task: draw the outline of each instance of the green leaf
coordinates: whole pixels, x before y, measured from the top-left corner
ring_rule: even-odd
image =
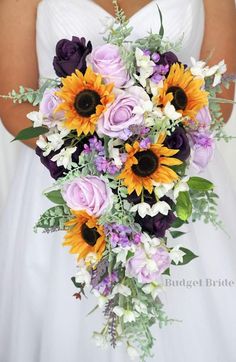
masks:
[[[181,220],[186,221],[191,216],[192,212],[192,204],[190,199],[189,192],[180,192],[178,198],[177,197],[176,209],[177,215]]]
[[[214,184],[211,182],[203,178],[199,177],[191,177],[188,182],[190,189],[200,191],[205,191],[212,190],[214,188]]]
[[[171,225],[172,228],[180,228],[183,224],[187,223],[179,218],[176,218],[176,219]]]
[[[187,233],[184,232],[178,231],[170,231],[170,233],[173,238],[177,238]]]
[[[18,133],[14,140],[12,141],[21,140],[26,140],[37,137],[40,135],[42,135],[48,132],[48,128],[44,127],[30,127],[25,129],[24,129]]]
[[[65,204],[65,200],[63,198],[61,194],[61,191],[59,190],[53,190],[53,191],[46,193],[45,194],[46,197],[52,202],[56,204],[62,205],[60,204]]]
[[[191,250],[181,247],[180,250],[184,252],[186,254],[183,257],[183,262],[181,263],[175,264],[175,263],[173,260],[172,263],[174,265],[179,265],[177,266],[185,265],[192,261],[194,259],[198,257],[198,256],[194,254]]]
[[[167,269],[161,274],[166,275],[170,276],[170,268]]]
[[[162,13],[159,6],[157,5],[158,10],[160,18],[160,23],[161,25],[160,26],[159,35],[162,39],[164,35],[164,31],[163,20]]]

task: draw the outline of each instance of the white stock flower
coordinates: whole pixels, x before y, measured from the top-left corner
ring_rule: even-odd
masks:
[[[166,195],[169,191],[173,189],[174,185],[174,183],[164,183],[166,184],[160,183],[154,183],[155,188],[154,189],[155,194],[158,198],[159,199]]]
[[[33,111],[27,114],[27,118],[33,122],[33,127],[41,127],[43,124],[43,114],[41,112],[37,111]]]
[[[148,314],[147,306],[139,300],[135,298],[133,298],[132,301],[134,305],[134,309],[140,314]]]
[[[159,213],[164,214],[162,215],[167,215],[169,211],[171,208],[169,204],[164,201],[159,201],[152,206],[151,206],[147,203],[143,202],[135,205],[129,210],[132,212],[138,212],[139,216],[143,218],[148,215],[152,217],[153,217]]]
[[[224,60],[223,60],[219,62],[217,66],[217,70],[216,70],[214,79],[213,84],[212,86],[214,87],[221,83],[221,79],[223,74],[226,72],[227,68],[226,64],[225,64]]]
[[[52,159],[52,161],[57,162],[57,166],[62,166],[66,169],[70,170],[71,169],[73,164],[72,159],[72,155],[76,150],[78,148],[74,147],[66,147],[68,148],[63,148],[60,152],[60,153],[55,155]]]
[[[136,348],[129,344],[127,346],[127,352],[129,356],[132,361],[137,359],[139,358],[139,354]]]
[[[174,121],[182,117],[181,113],[176,111],[174,106],[169,102],[168,102],[164,108],[164,112],[163,110],[164,115],[170,119],[170,120]]]
[[[92,292],[94,295],[98,300],[98,305],[101,310],[104,306],[105,306],[108,301],[108,298],[99,293],[99,291],[95,289],[93,289]]]
[[[42,150],[44,151],[43,154],[44,157],[48,156],[53,150],[53,147],[51,143],[49,142],[47,142],[46,138],[41,135],[40,135],[38,140],[36,141],[36,145]]]
[[[185,177],[178,182],[174,188],[173,193],[173,194],[175,201],[178,197],[180,192],[182,192],[189,191],[189,187],[187,181],[188,183],[189,177],[190,176],[187,176]]]
[[[138,68],[139,74],[140,75],[134,75],[134,77],[138,80],[140,84],[144,87],[146,86],[146,81],[153,73],[153,69],[155,65],[155,63],[154,62],[150,60],[150,56],[149,55],[145,55],[143,51],[141,49],[137,48],[136,47],[135,53],[136,63]]]
[[[182,263],[183,263],[183,258],[185,254],[186,253],[182,251],[179,249],[183,246],[180,245],[175,246],[169,253],[171,260],[175,262],[175,264]]]
[[[121,284],[117,284],[113,289],[112,292],[112,296],[115,296],[116,294],[120,294],[126,297],[130,296],[131,295],[131,291],[129,287],[126,286]]]
[[[122,165],[122,160],[121,160],[119,148],[116,148],[116,146],[118,146],[122,145],[122,142],[118,139],[111,139],[108,143],[108,150],[110,158],[114,160],[114,162],[117,167],[121,167]]]
[[[148,295],[149,294],[151,294],[153,299],[155,300],[162,290],[162,286],[158,284],[153,282],[153,283],[148,284],[143,287],[142,289],[144,293]]]
[[[75,279],[76,283],[80,283],[81,284],[86,283],[84,284],[89,285],[91,280],[91,276],[89,272],[87,271],[85,263],[83,260],[81,260],[78,265],[78,270],[75,276]]]
[[[113,309],[113,312],[119,317],[123,317],[124,323],[127,323],[135,321],[137,316],[137,313],[133,311],[127,310],[121,307],[117,306]]]

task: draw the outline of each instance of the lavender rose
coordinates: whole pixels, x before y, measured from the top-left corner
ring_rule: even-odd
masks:
[[[117,88],[123,87],[130,79],[130,77],[121,58],[120,53],[119,47],[115,45],[110,44],[106,44],[95,48],[91,55],[91,60],[94,71],[102,75],[105,82],[110,83],[114,83]]]
[[[98,134],[106,135],[113,138],[119,138],[126,141],[132,133],[129,129],[130,126],[134,125],[136,126],[142,124],[143,120],[143,114],[134,114],[134,108],[140,104],[140,100],[149,101],[149,97],[145,91],[140,87],[135,86],[119,93],[116,99],[103,115],[100,119],[97,126],[97,130]]]
[[[143,247],[140,246],[135,253],[133,257],[129,259],[126,269],[126,275],[131,278],[135,277],[141,283],[150,283],[158,280],[158,279],[163,272],[170,267],[171,261],[170,257],[167,251],[162,247],[158,247],[153,255],[149,256],[146,253]]]
[[[209,109],[207,106],[205,106],[199,111],[196,117],[196,119],[198,122],[198,127],[206,129],[209,129],[211,121],[212,120],[211,117]]]
[[[201,130],[202,131],[197,131],[189,133],[189,135],[192,145],[192,163],[196,170],[199,172],[203,171],[206,168],[208,164],[212,159],[214,154],[215,144],[213,137],[211,133],[207,131]]]
[[[61,77],[65,77],[72,74],[76,69],[80,70],[84,74],[86,70],[86,57],[91,53],[92,49],[92,45],[90,41],[86,44],[85,38],[80,38],[73,36],[71,41],[66,39],[63,39],[58,42],[56,46],[56,56],[54,57],[53,64],[57,76]]]
[[[65,185],[62,194],[64,199],[69,207],[73,210],[84,210],[90,215],[98,217],[102,215],[112,204],[112,192],[106,181],[96,176],[88,176],[86,177],[80,177]]]
[[[46,89],[43,95],[43,98],[40,104],[39,111],[43,114],[44,118],[44,120],[43,124],[47,125],[48,127],[53,126],[52,122],[62,120],[64,117],[64,112],[60,111],[56,113],[56,109],[61,102],[60,98],[56,96],[56,94],[55,93],[60,89],[56,88],[52,88],[50,89]]]

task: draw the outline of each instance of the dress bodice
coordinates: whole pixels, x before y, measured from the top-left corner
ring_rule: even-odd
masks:
[[[84,36],[88,40],[92,41],[93,46],[97,46],[103,42],[103,35],[99,33],[101,28],[101,21],[109,14],[92,0],[42,0],[39,4],[38,8],[37,23],[37,51],[40,77],[51,77],[55,76],[52,65],[53,57],[55,53],[55,46],[58,40],[65,38],[69,39],[74,35],[80,37]],[[183,62],[189,63],[190,56],[198,57],[202,41],[204,29],[204,9],[202,0],[159,0],[157,1],[152,1],[131,17],[130,22],[133,27],[133,38],[137,38],[145,36],[148,31],[159,32],[160,22],[156,4],[158,4],[162,12],[165,31],[165,36],[172,41],[176,41],[184,34],[182,48],[178,55]]]

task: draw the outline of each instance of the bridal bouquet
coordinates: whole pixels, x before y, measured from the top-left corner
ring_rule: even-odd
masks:
[[[94,48],[90,41],[75,36],[70,40],[63,39],[58,42],[53,64],[57,77],[47,81],[36,91],[21,87],[19,93],[14,91],[9,95],[15,101],[28,101],[35,105],[39,104],[39,111],[31,112],[28,117],[33,123],[32,127],[20,132],[16,139],[38,137],[36,153],[55,181],[52,187],[46,190],[45,194],[55,205],[42,214],[35,227],[50,232],[65,230],[64,244],[77,259],[77,270],[72,280],[77,290],[75,297],[81,299],[89,290],[97,299],[97,308],[103,308],[105,322],[102,331],[93,333],[98,345],[106,346],[110,342],[113,347],[123,341],[131,358],[139,357],[142,361],[150,355],[154,340],[150,327],[157,322],[161,326],[171,322],[166,315],[159,297],[163,275],[170,277],[172,268],[186,264],[197,256],[175,239],[185,233],[178,228],[199,219],[218,225],[216,198],[211,181],[192,175],[204,169],[213,156],[215,140],[221,137],[223,122],[216,96],[222,83],[227,83],[226,67],[223,61],[210,68],[203,62],[192,59],[192,65],[183,64],[176,54],[180,44],[174,44],[164,39],[164,30],[162,24],[159,34],[149,34],[144,38],[133,41],[127,40],[132,30],[122,11],[116,8],[117,18],[106,23],[108,35],[103,45]]]

